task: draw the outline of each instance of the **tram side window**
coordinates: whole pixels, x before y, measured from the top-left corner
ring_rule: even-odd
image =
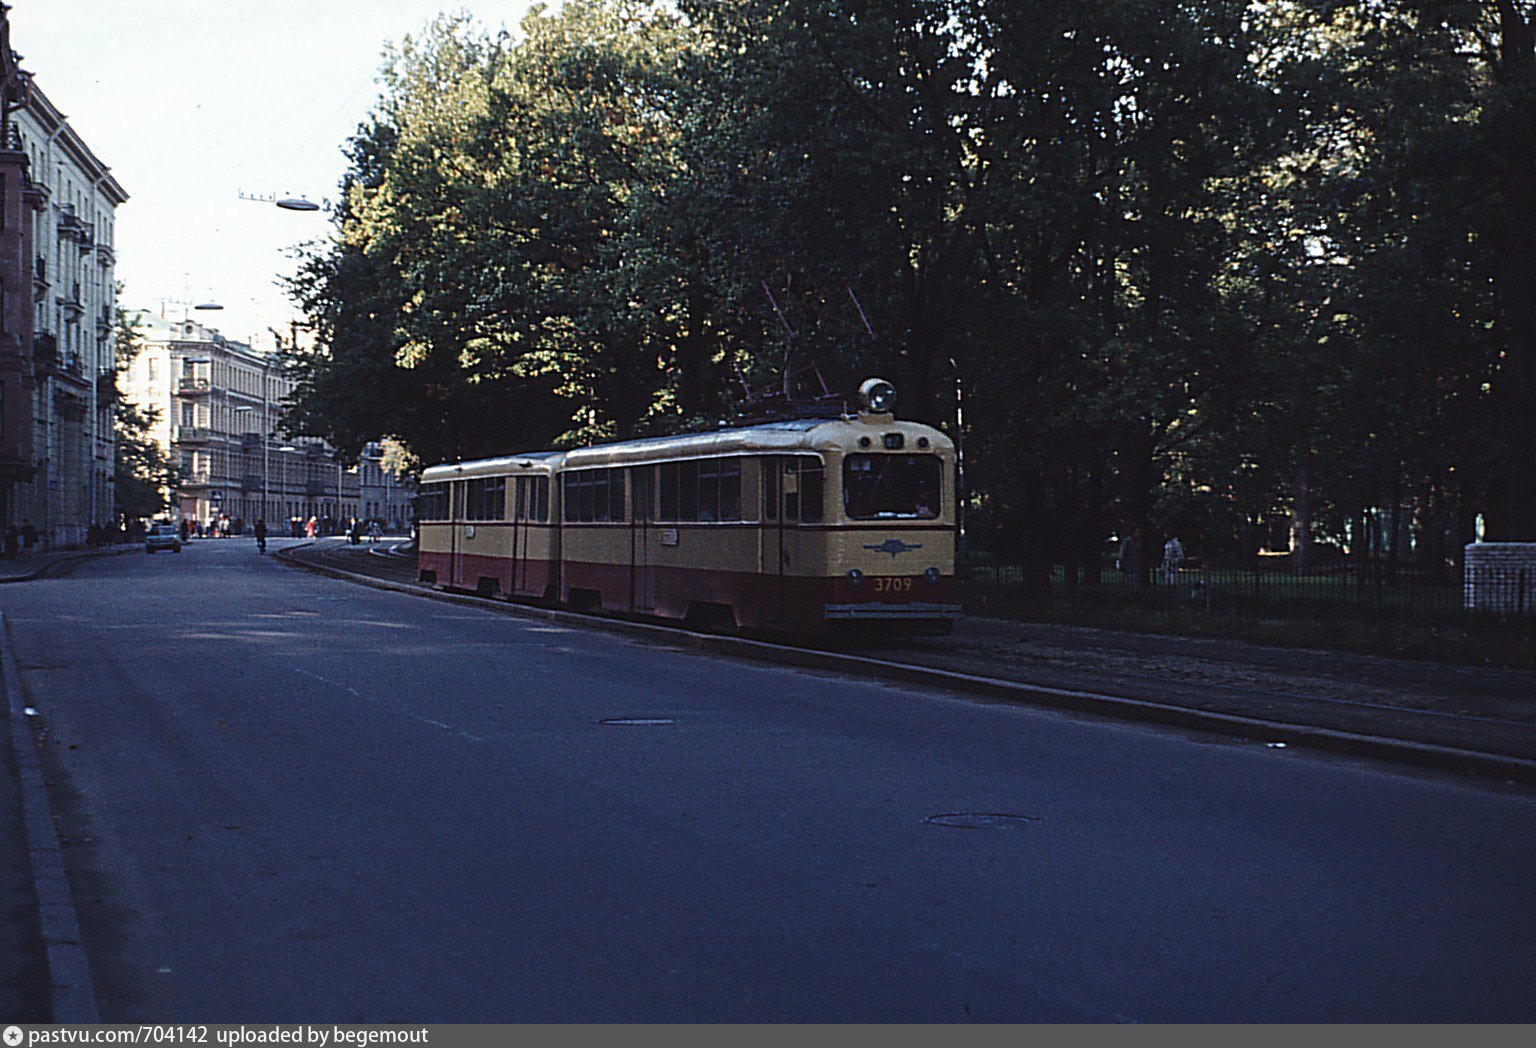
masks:
[[[786,522],[817,523],[824,518],[824,473],[821,460],[814,456],[796,456],[784,461],[783,472],[784,504],[784,514]]]
[[[563,504],[565,521],[574,523],[620,521],[624,520],[624,471],[603,469],[579,471],[563,474]]]
[[[496,477],[471,480],[467,482],[465,516],[467,520],[486,521],[494,521],[503,519],[505,514],[505,477]]]
[[[719,458],[666,463],[658,469],[658,501],[657,520],[669,522],[707,522],[738,521],[742,519],[741,458]]]
[[[764,459],[761,463],[760,473],[763,481],[763,521],[774,521],[778,520],[779,494],[779,479],[780,471],[777,459]]]
[[[418,521],[435,521],[448,519],[448,485],[443,483],[422,484],[416,500],[416,513]]]
[[[549,499],[549,478],[545,476],[519,476],[515,480],[514,520],[543,523],[548,521]]]

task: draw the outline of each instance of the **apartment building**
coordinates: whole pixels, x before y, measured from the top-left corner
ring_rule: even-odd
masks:
[[[169,317],[141,311],[133,315],[144,345],[124,375],[124,395],[133,402],[156,412],[155,440],[168,451],[181,476],[174,512],[193,526],[208,529],[225,523],[247,529],[263,518],[274,534],[280,534],[295,521],[343,522],[360,516],[360,470],[339,461],[324,442],[314,438],[284,439],[276,430],[282,407],[293,387],[272,356],[229,338],[189,316]]]
[[[9,46],[9,27],[0,4],[0,171],[0,516],[7,527],[30,520],[48,545],[67,546],[83,543],[91,522],[107,523],[115,518],[112,480],[115,444],[111,410],[114,395],[115,209],[128,199],[126,192],[27,73],[18,68]]]

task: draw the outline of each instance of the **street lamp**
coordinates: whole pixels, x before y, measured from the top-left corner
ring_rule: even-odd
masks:
[[[274,449],[281,455],[282,471],[282,480],[280,488],[281,498],[286,501],[288,494],[287,465],[287,455],[298,450],[294,446],[284,445]],[[291,513],[285,522],[291,527],[292,521]]]
[[[321,205],[301,196],[279,196],[275,194],[247,194],[242,191],[237,191],[237,198],[244,200],[262,203],[271,203],[281,209],[302,212],[311,212],[321,210]]]

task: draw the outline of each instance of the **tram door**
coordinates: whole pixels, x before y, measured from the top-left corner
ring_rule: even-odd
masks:
[[[782,509],[782,492],[785,463],[793,460],[780,456],[768,456],[760,461],[761,491],[762,495],[760,539],[759,574],[763,585],[761,617],[764,622],[781,623],[785,617],[784,572],[785,565],[784,524]]]
[[[450,484],[450,568],[449,573],[450,585],[459,586],[466,584],[463,575],[463,521],[465,514],[465,482],[457,481]]]
[[[819,615],[820,610],[800,606],[810,598],[804,590],[823,574],[820,562],[819,534],[806,525],[819,525],[823,518],[823,466],[819,457],[811,455],[765,457],[762,464],[763,524],[760,533],[763,584],[763,616],[766,621],[783,623],[813,612]]]
[[[649,612],[654,610],[656,597],[656,568],[652,543],[653,492],[655,480],[655,467],[631,467],[630,488],[632,502],[630,518],[631,528],[630,611]]]

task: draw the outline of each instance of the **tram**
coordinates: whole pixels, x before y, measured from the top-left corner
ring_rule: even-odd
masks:
[[[440,587],[511,598],[533,598],[580,608],[779,632],[824,633],[863,623],[912,632],[947,632],[959,614],[955,573],[955,454],[952,440],[928,425],[895,419],[893,386],[877,378],[862,385],[859,410],[731,426],[712,431],[434,466],[422,473],[418,510],[419,579]]]

